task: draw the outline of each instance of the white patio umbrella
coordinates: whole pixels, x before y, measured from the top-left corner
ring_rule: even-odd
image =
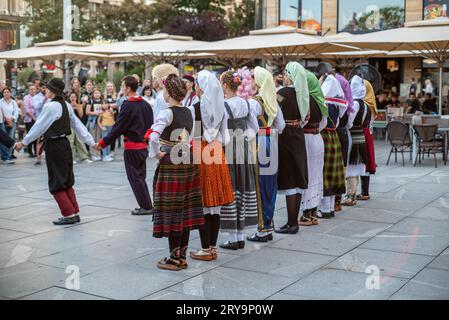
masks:
[[[57,41],[38,43],[31,47],[0,52],[0,59],[9,60],[15,60],[20,61],[33,59],[46,61],[57,60],[63,60],[67,59],[72,60],[85,60],[95,58],[103,59],[108,57],[105,55],[87,52],[77,51],[78,48],[91,46],[89,43],[70,41],[59,40]]]
[[[279,64],[284,65],[290,60],[305,56],[316,56],[321,53],[326,52],[343,51],[354,50],[354,48],[329,42],[312,32],[285,26],[276,27],[276,28],[257,30],[251,31],[249,35],[214,42],[188,50],[191,52],[202,52],[213,53],[220,57],[254,58],[258,57],[280,62]]]
[[[395,51],[410,51],[437,62],[439,66],[439,113],[442,114],[442,93],[443,71],[444,64],[449,58],[449,18],[437,18],[432,20],[428,20],[406,23],[403,28],[392,29],[360,35],[354,35],[335,40],[336,43],[353,46],[363,49]]]
[[[116,58],[120,57],[131,60],[138,58],[143,58],[149,60],[164,60],[170,58],[193,58],[202,57],[203,55],[194,54],[193,56],[186,54],[186,50],[208,43],[206,42],[193,40],[193,37],[172,35],[164,33],[157,34],[146,36],[132,37],[129,41],[117,42],[95,45],[87,47],[79,48],[76,51],[94,53],[108,55]]]

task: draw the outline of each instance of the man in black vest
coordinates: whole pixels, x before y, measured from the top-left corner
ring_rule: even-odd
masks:
[[[43,135],[44,139],[44,147],[46,154],[46,161],[48,172],[49,191],[54,196],[63,217],[53,222],[56,225],[63,225],[72,224],[80,222],[79,212],[79,208],[73,187],[74,183],[73,161],[71,148],[67,136],[71,134],[71,126],[83,142],[89,145],[95,145],[94,140],[80,120],[75,115],[72,107],[63,100],[65,83],[61,80],[54,77],[47,85],[47,89],[46,97],[50,100],[43,107],[42,111],[34,125],[25,137],[22,142],[17,143],[15,148],[18,152],[26,145],[28,145]]]
[[[134,76],[127,76],[122,80],[125,90],[125,96],[130,97],[122,105],[117,120],[110,133],[96,144],[95,147],[98,151],[109,145],[123,134],[124,136],[124,158],[125,168],[129,182],[139,206],[139,207],[132,211],[132,215],[149,215],[153,213],[153,207],[146,180],[146,162],[148,155],[148,145],[144,137],[146,133],[151,127],[153,123],[153,112],[151,106],[140,96],[136,92],[139,84]]]

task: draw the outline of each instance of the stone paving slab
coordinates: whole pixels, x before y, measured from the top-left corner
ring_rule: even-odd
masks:
[[[388,276],[409,279],[413,277],[430,262],[432,261],[433,257],[429,256],[404,253],[391,252],[368,249],[357,248],[333,261],[333,262],[325,266],[326,269],[336,269],[354,272],[366,273],[367,267],[374,265],[378,267],[381,276]]]
[[[282,291],[284,293],[301,296],[302,297],[316,298],[329,300],[330,299],[386,299],[404,285],[407,281],[406,279],[381,277],[379,289],[367,289],[366,284],[369,274],[365,274],[340,270],[331,270],[320,270],[315,272],[301,281],[296,283]]]
[[[434,299],[438,300],[442,299],[446,300],[449,299],[449,270],[445,270],[426,268],[396,293],[392,297],[393,300],[406,300],[429,299]]]
[[[0,299],[160,299],[190,300],[195,299],[400,299],[447,299],[449,263],[449,166],[440,165],[435,169],[431,160],[413,168],[409,162],[403,168],[401,163],[385,165],[389,148],[384,142],[377,142],[376,154],[379,165],[378,171],[371,179],[371,200],[346,208],[333,219],[320,221],[320,226],[302,227],[297,235],[274,235],[274,240],[267,243],[246,242],[245,249],[237,251],[218,249],[219,259],[212,262],[201,262],[188,259],[189,269],[179,272],[157,270],[156,262],[168,254],[168,240],[152,238],[152,216],[137,217],[129,214],[137,205],[127,181],[120,150],[112,163],[75,164],[76,182],[75,186],[81,209],[82,224],[67,227],[53,226],[50,222],[59,216],[58,207],[47,190],[46,167],[33,167],[33,161],[21,153],[15,166],[0,166]],[[65,286],[67,266],[78,266],[81,275],[80,290],[70,290]],[[284,195],[277,196],[274,222],[278,228],[288,221]],[[379,266],[381,284],[379,289],[369,290],[366,286],[368,266]],[[199,233],[195,230],[190,234],[189,250],[201,248]],[[156,161],[148,160],[147,182],[151,190]],[[218,244],[227,240],[227,233],[220,232]],[[246,236],[256,231],[254,226],[243,231]]]

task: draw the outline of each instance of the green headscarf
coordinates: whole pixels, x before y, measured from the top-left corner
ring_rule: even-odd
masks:
[[[318,105],[321,111],[322,115],[323,116],[327,118],[328,116],[328,110],[325,104],[325,100],[319,81],[315,75],[311,72],[307,70],[306,69],[307,77],[307,81],[309,90],[309,94],[314,98]]]
[[[294,61],[287,63],[286,69],[288,76],[292,82],[295,89],[296,94],[296,98],[299,110],[301,116],[301,120],[305,120],[309,112],[310,107],[309,102],[309,92],[306,69],[299,63]]]

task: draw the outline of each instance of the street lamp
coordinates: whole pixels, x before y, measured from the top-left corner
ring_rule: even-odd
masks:
[[[297,12],[297,28],[301,28],[301,24],[302,20],[300,8],[299,6],[297,7],[293,5],[288,6],[292,9],[296,10]]]

